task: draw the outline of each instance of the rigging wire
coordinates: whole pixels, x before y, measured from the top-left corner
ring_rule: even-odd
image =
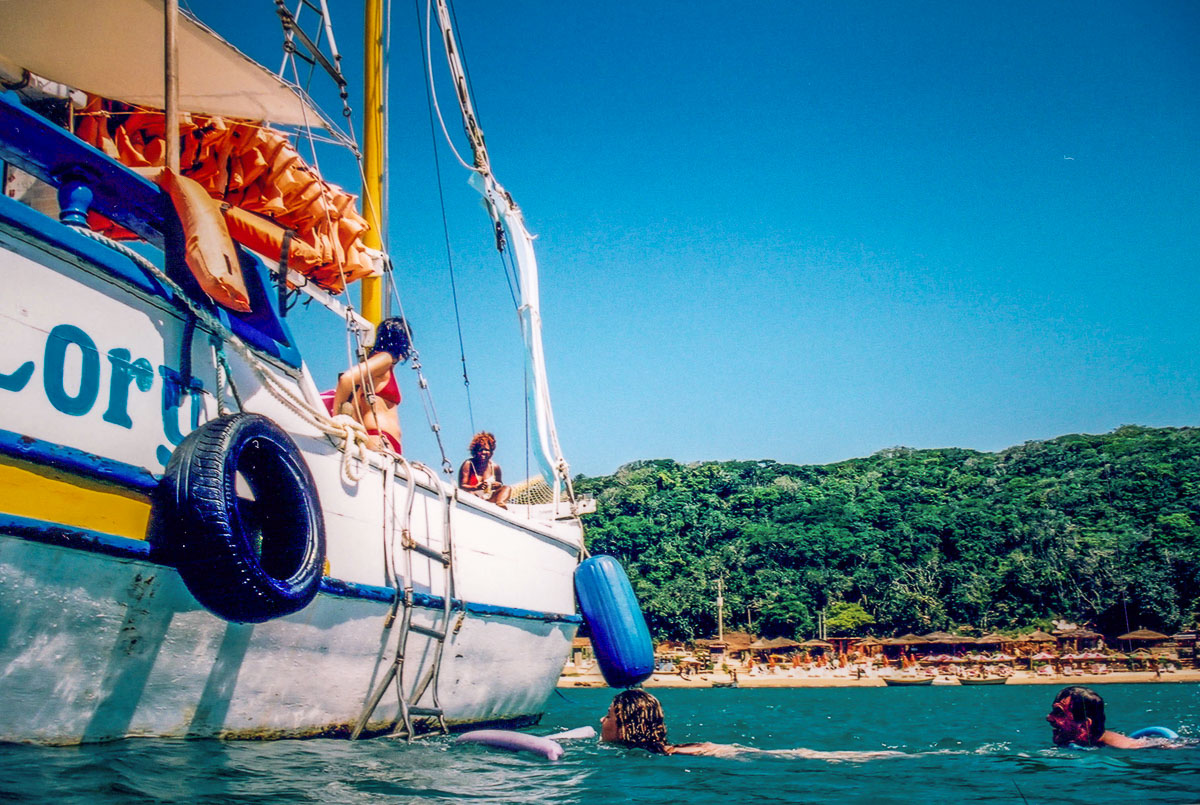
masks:
[[[438,141],[434,119],[434,110],[436,103],[432,89],[432,74],[425,85],[432,147],[434,154],[433,164],[437,183],[444,242],[460,352],[460,358],[471,432],[476,433],[473,407],[460,308],[455,275],[453,255],[449,233],[444,190],[440,168]],[[414,9],[418,22],[417,31],[420,40],[420,9],[419,0],[414,0]],[[421,44],[423,60],[431,70],[431,61],[424,52],[426,43],[422,38]]]
[[[475,152],[476,166],[468,165],[456,149],[437,101],[437,94],[433,86],[431,31],[432,27],[432,0],[426,0],[426,40],[428,47],[425,55],[432,103],[448,145],[459,163],[480,176],[487,177],[491,175],[483,143],[478,110],[473,107],[470,111],[470,120],[464,119],[468,138],[474,143],[478,138],[478,148],[483,149],[482,164],[479,153]],[[502,220],[495,217],[495,241],[514,308],[517,313],[518,329],[523,342],[526,337],[520,315],[521,308],[519,299],[520,275],[515,256],[506,246],[506,237],[510,236]],[[452,54],[460,69],[465,86],[456,85],[456,93],[465,119],[474,93],[460,32],[457,37],[443,31],[444,46],[457,48]],[[523,396],[525,400],[525,440],[528,476],[528,453],[532,448],[529,405],[531,380],[525,367],[523,382]],[[445,5],[451,19],[442,22],[453,30],[459,29],[455,11],[449,0],[439,0],[439,6]]]
[[[430,89],[429,94],[439,122],[444,135],[451,151],[462,166],[468,170],[477,173],[482,173],[476,166],[467,163],[460,154],[455,146],[447,128],[446,123],[437,100],[437,93],[433,86],[432,47],[432,0],[426,0],[426,33],[424,50],[426,61],[427,78]]]
[[[350,150],[354,157],[364,187],[366,187],[364,159],[354,135],[354,129],[345,78],[340,71],[341,61],[329,27],[329,42],[333,52],[336,68],[331,76],[339,86],[343,107],[343,113],[350,133],[347,138]],[[353,306],[348,299],[345,311],[345,329],[346,367],[355,367],[366,360],[366,350],[364,339],[366,332],[355,319]],[[300,29],[295,15],[289,15],[282,0],[275,1],[285,33],[284,60],[279,73],[281,78],[290,64],[297,87],[301,86],[299,80],[299,70],[296,64],[297,50],[293,41],[294,29]],[[320,170],[313,125],[308,123],[306,107],[302,102],[301,108],[304,124],[297,137],[306,136],[313,162],[313,169],[320,180],[322,175]],[[327,6],[323,3],[320,12],[324,26],[320,26],[316,41],[318,45],[322,35],[329,23]],[[372,380],[368,375],[365,379],[368,400],[372,399],[375,392]],[[338,263],[339,277],[343,288],[348,287],[342,265]],[[327,228],[332,231],[328,205],[324,205]],[[319,186],[323,195],[326,187],[322,179]],[[297,15],[306,3],[302,0],[297,8]],[[309,84],[303,84],[303,91],[307,94]],[[313,70],[310,69],[308,81],[312,80]],[[360,410],[358,414],[360,421],[364,413]],[[315,59],[309,63],[315,66]]]

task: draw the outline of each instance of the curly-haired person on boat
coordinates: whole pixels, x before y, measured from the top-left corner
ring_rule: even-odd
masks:
[[[500,466],[492,460],[496,447],[495,436],[487,432],[480,432],[474,436],[469,446],[471,457],[462,464],[459,473],[459,484],[460,488],[503,508],[511,495],[511,488],[502,483],[502,472]]]

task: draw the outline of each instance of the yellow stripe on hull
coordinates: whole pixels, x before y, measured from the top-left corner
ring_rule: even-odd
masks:
[[[0,461],[0,512],[140,540],[146,539],[151,507],[148,496],[97,482],[53,468],[15,459],[6,458]]]

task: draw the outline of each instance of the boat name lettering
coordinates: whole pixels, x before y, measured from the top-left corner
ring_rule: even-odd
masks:
[[[70,416],[84,416],[93,411],[100,397],[101,383],[101,356],[94,340],[80,328],[69,324],[59,324],[48,333],[43,356],[43,389],[49,402],[57,411]],[[101,415],[102,421],[130,430],[134,423],[129,411],[131,388],[146,394],[152,390],[156,371],[152,363],[144,357],[134,359],[129,349],[118,347],[109,350],[105,355],[111,369],[108,387],[107,406]],[[179,423],[179,410],[186,396],[190,399],[190,430],[198,427],[203,409],[203,384],[196,378],[185,378],[175,369],[160,364],[156,372],[162,379],[161,418],[163,433],[170,446],[158,446],[157,459],[165,466],[174,446],[182,442],[185,434]],[[0,372],[0,391],[23,392],[29,385],[36,367],[34,360],[26,360],[10,373]],[[80,355],[75,376],[68,378],[68,357],[76,349]]]

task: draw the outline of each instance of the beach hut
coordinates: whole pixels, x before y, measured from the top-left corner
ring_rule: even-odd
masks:
[[[1198,635],[1195,630],[1190,630],[1177,633],[1172,636],[1172,641],[1175,645],[1182,662],[1190,661],[1193,666],[1197,666],[1197,654],[1196,650]]]
[[[590,668],[594,662],[594,657],[592,644],[589,638],[583,637],[574,637],[572,643],[572,653],[571,664],[577,669]]]
[[[911,633],[902,636],[882,641],[883,649],[886,657],[891,660],[899,660],[907,653],[911,654],[912,646],[928,646],[928,642],[924,637]]]
[[[741,655],[748,651],[754,637],[748,633],[733,631],[726,631],[723,635],[723,640],[712,638],[694,640],[694,646],[698,649],[704,649],[708,651],[711,658],[715,665],[723,661],[734,662],[743,659]]]
[[[1079,652],[1095,646],[1102,637],[1099,633],[1083,628],[1075,628],[1055,633],[1061,650],[1072,650]]]
[[[881,653],[882,642],[876,638],[869,636],[858,640],[851,647],[859,651],[866,657],[874,657]]]

